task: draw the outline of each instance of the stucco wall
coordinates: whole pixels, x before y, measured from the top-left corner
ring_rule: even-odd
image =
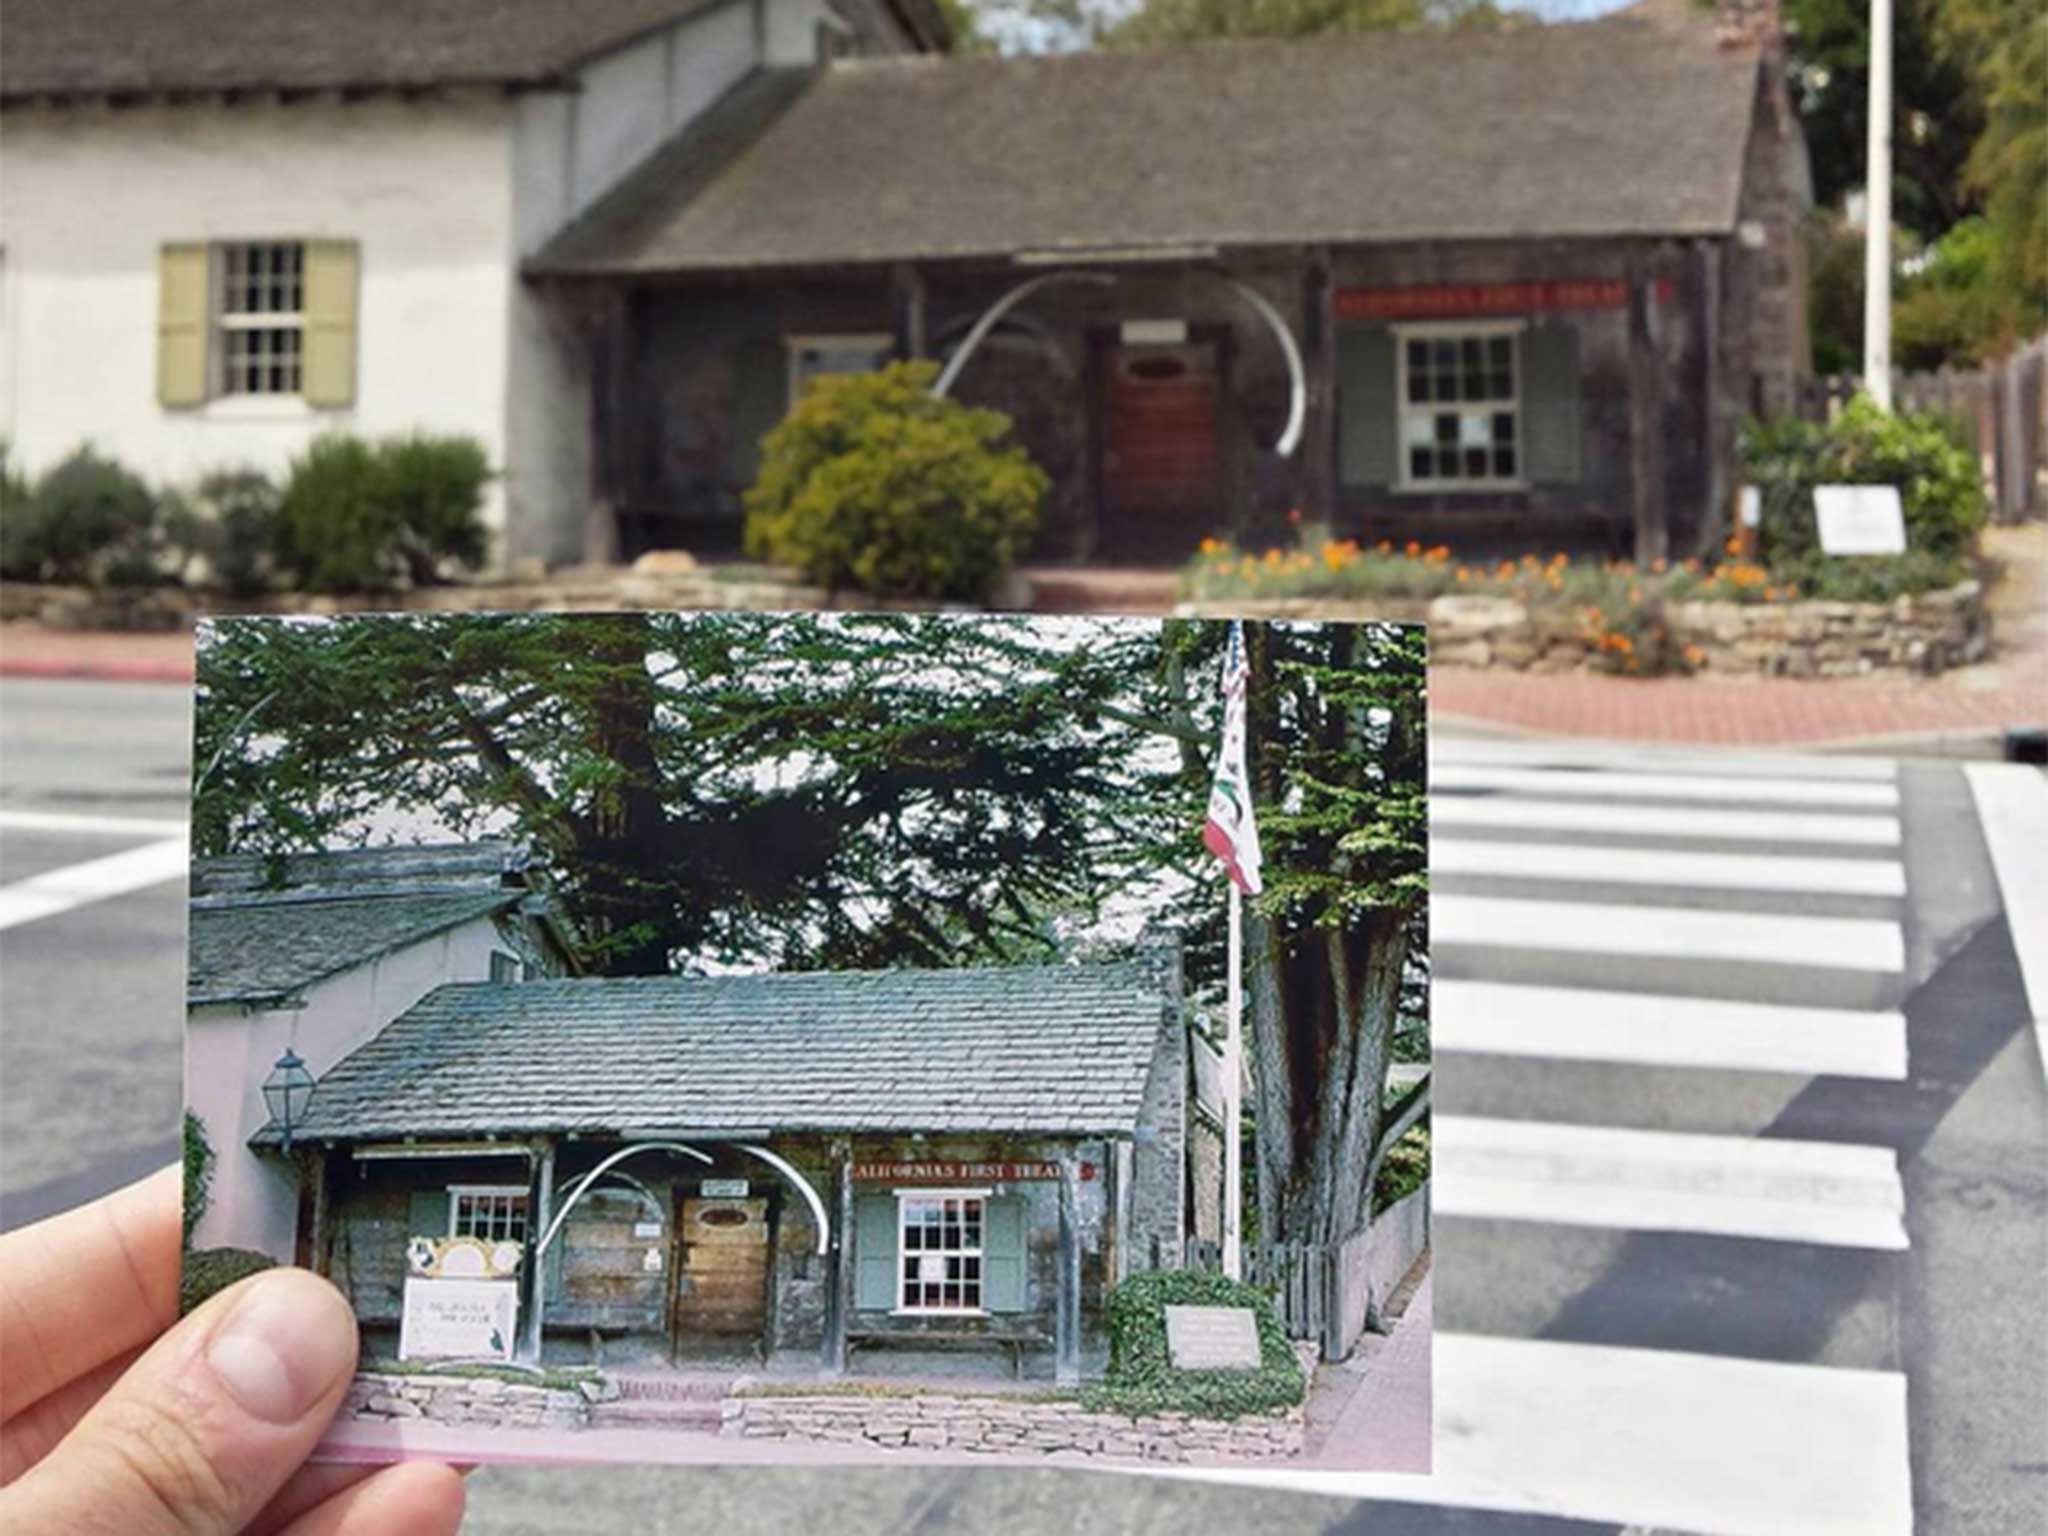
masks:
[[[489,918],[476,920],[306,989],[302,1007],[244,1012],[238,1008],[204,1007],[188,1014],[185,1058],[186,1104],[203,1119],[216,1158],[209,1212],[193,1235],[197,1247],[230,1246],[257,1249],[287,1263],[294,1258],[298,1193],[278,1157],[251,1152],[247,1140],[270,1121],[260,1086],[286,1047],[296,1051],[316,1078],[439,984],[449,981],[489,979],[491,953],[509,948]]]
[[[418,429],[467,433],[481,439],[495,464],[504,458],[512,197],[503,102],[479,94],[427,101],[8,111],[6,115],[6,197],[0,201],[0,229],[13,301],[0,370],[15,386],[0,402],[0,431],[29,470],[42,470],[87,439],[155,480],[187,481],[217,467],[250,464],[277,473],[319,433],[336,429],[374,435]],[[323,237],[360,242],[357,389],[351,408],[313,411],[297,399],[219,401],[194,410],[167,410],[156,402],[158,251],[163,242]],[[486,515],[501,527],[503,501],[494,491]]]

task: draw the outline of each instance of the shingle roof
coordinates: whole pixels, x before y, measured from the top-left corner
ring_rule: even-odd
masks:
[[[1758,75],[1755,45],[1717,46],[1710,18],[1682,27],[1637,17],[1481,33],[1430,31],[1014,58],[859,60],[835,64],[708,178],[634,178],[558,237],[530,265],[539,273],[661,272],[1004,256],[1012,252],[1408,240],[1716,234],[1733,228]]]
[[[713,2],[707,0],[319,0],[6,0],[4,49],[0,49],[0,98],[247,89],[401,88],[453,84],[531,85],[557,82],[576,66]]]
[[[1128,1132],[1134,1127],[1167,1007],[1166,994],[1140,964],[784,974],[693,979],[645,978],[444,985],[322,1076],[299,1134],[309,1139],[352,1140],[441,1135],[625,1130],[1080,1133]]]
[[[187,1007],[280,1001],[319,981],[479,917],[518,906],[526,892],[500,889],[331,898],[301,897],[225,903],[193,902],[190,909]]]

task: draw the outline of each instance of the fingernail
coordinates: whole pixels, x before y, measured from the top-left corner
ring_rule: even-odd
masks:
[[[276,1424],[294,1423],[314,1409],[352,1362],[355,1346],[353,1323],[333,1289],[306,1275],[281,1274],[255,1282],[207,1345],[207,1363],[240,1407],[257,1419]]]

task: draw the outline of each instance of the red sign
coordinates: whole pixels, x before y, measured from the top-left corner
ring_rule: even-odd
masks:
[[[1503,284],[1458,284],[1340,288],[1335,297],[1336,314],[1345,319],[1424,319],[1510,316],[1544,311],[1609,309],[1626,307],[1627,283],[1619,279],[1563,279]],[[1659,303],[1671,302],[1675,290],[1670,280],[1659,279],[1654,290]]]
[[[1060,1176],[1059,1164],[1052,1162],[870,1162],[853,1164],[852,1174],[856,1182],[888,1182],[902,1184],[963,1184],[1044,1180],[1057,1180]],[[1085,1181],[1094,1178],[1094,1166],[1083,1162],[1078,1169],[1079,1178]]]

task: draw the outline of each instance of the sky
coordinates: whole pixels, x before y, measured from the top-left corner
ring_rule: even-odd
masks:
[[[1009,51],[1041,51],[1061,47],[1064,29],[1026,15],[1015,0],[968,0],[971,7],[982,17],[982,29]],[[1495,0],[1503,9],[1529,12],[1553,21],[1589,19],[1622,8],[1632,0]],[[1142,0],[1082,0],[1085,9],[1108,18],[1118,18],[1136,9]]]

